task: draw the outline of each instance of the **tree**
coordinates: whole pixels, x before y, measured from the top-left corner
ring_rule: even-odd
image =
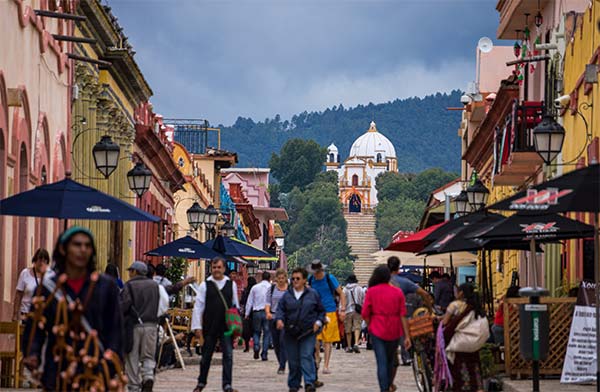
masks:
[[[314,140],[292,139],[285,143],[281,150],[279,155],[273,153],[269,164],[274,177],[278,180],[281,186],[281,191],[285,193],[290,191],[296,186],[302,189],[313,181],[315,177],[321,170],[326,157],[326,149],[320,146]]]
[[[379,241],[380,246],[384,247],[389,244],[394,234],[400,230],[416,230],[425,207],[425,201],[417,200],[402,197],[391,200],[383,200],[379,202],[376,211],[376,235]]]

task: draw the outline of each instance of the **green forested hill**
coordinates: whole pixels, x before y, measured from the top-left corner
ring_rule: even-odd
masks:
[[[221,126],[222,148],[237,152],[240,160],[239,166],[267,167],[272,153],[277,152],[287,140],[293,138],[314,139],[324,147],[333,142],[338,146],[342,161],[347,158],[351,144],[356,138],[367,130],[372,119],[376,122],[378,130],[387,136],[395,146],[400,171],[416,173],[431,167],[439,167],[445,170],[459,171],[460,140],[456,135],[460,120],[460,111],[446,111],[447,107],[460,106],[460,91],[453,91],[448,94],[439,93],[421,98],[410,98],[379,104],[359,105],[353,108],[347,109],[340,105],[321,112],[303,112],[283,122],[278,114],[272,119],[256,122],[249,118],[239,117],[233,126]]]

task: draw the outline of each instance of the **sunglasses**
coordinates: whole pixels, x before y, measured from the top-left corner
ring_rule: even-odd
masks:
[[[298,277],[292,277],[291,279],[294,281],[299,281],[303,279],[299,277]]]

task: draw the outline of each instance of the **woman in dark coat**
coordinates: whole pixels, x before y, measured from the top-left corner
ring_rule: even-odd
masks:
[[[457,326],[463,318],[467,316],[473,310],[476,316],[486,317],[482,309],[479,297],[472,284],[465,283],[459,286],[456,300],[450,303],[442,320],[444,327],[444,340],[447,347],[454,334]],[[461,352],[455,352],[454,363],[448,363],[453,380],[452,391],[461,392],[477,392],[484,391],[479,351],[471,353]]]
[[[243,318],[243,332],[242,337],[244,341],[244,352],[248,352],[250,348],[249,344],[253,334],[252,318],[250,317],[248,318]],[[254,277],[248,277],[247,282],[247,287],[243,290],[241,299],[240,304],[242,308],[242,314],[246,314],[244,308],[245,308],[249,295],[251,289],[257,282]]]

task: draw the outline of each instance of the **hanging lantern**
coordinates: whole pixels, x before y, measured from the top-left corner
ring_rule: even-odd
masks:
[[[208,229],[213,229],[217,221],[219,213],[218,212],[212,204],[207,207],[205,211],[204,222]]]
[[[538,12],[535,16],[535,24],[537,28],[540,28],[543,23],[543,17],[540,11],[538,11]]]
[[[462,216],[463,215],[467,214],[470,210],[467,193],[465,190],[462,190],[458,196],[454,199],[456,213],[457,213]]]
[[[105,135],[93,146],[92,153],[97,170],[101,172],[104,177],[107,178],[114,172],[118,165],[120,152],[120,148],[117,144],[113,142],[110,136]]]
[[[473,185],[467,188],[466,193],[467,193],[468,201],[473,210],[477,211],[485,207],[487,200],[489,196],[490,192],[485,186],[481,180],[477,179]]]
[[[195,201],[193,204],[186,212],[188,223],[194,230],[197,230],[204,221],[205,210]]]
[[[130,190],[137,194],[138,197],[140,197],[149,189],[152,177],[152,173],[142,162],[138,162],[133,169],[132,169],[127,173],[127,177],[129,185]]]
[[[545,115],[542,120],[542,122],[535,127],[533,131],[534,143],[535,150],[542,158],[546,164],[550,164],[555,158],[561,152],[565,136],[565,129],[555,121],[553,117],[549,115]]]

